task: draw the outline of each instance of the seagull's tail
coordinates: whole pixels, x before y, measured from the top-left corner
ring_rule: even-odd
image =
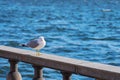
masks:
[[[20,46],[25,47],[29,47],[25,44],[20,44]]]

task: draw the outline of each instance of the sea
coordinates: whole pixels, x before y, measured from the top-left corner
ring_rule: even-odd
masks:
[[[40,36],[44,36],[47,43],[45,47],[41,50],[42,53],[49,54],[66,57],[81,60],[85,60],[87,61],[101,63],[116,66],[120,66],[120,0],[0,0],[0,45],[2,45],[14,47],[29,50],[34,51],[33,49],[25,47],[21,47],[20,44],[25,43],[26,43],[31,40]],[[32,80],[34,73],[34,71],[32,65],[23,62],[19,62],[18,67],[21,74],[23,80]],[[45,80],[62,80],[62,76],[59,70],[52,69],[48,68],[44,68],[43,71],[43,75]],[[0,80],[6,80],[6,75],[8,74],[10,65],[9,66],[8,59],[6,59],[0,58]],[[94,78],[92,78],[80,75],[73,74],[71,77],[72,80],[94,80]]]

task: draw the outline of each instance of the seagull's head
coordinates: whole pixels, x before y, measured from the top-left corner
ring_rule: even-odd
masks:
[[[39,39],[40,41],[44,41],[44,37],[42,36],[40,36]]]

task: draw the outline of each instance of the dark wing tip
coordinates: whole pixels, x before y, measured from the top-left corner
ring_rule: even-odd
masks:
[[[26,44],[20,44],[20,46],[24,47],[28,47],[27,46]]]

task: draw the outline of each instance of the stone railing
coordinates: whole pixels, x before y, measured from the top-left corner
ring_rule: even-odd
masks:
[[[44,66],[45,67],[55,69],[61,71],[61,73],[63,76],[63,80],[71,80],[70,78],[72,74],[78,74],[94,78],[97,80],[120,80],[120,67],[113,66],[104,64],[97,63],[85,61],[79,60],[68,58],[57,56],[53,55],[45,54],[44,53],[39,56],[37,56],[36,57],[35,52],[27,50],[20,49],[11,47],[4,46],[0,46],[0,56],[1,58],[5,58],[9,60],[10,66],[10,71],[7,76],[7,80],[22,80],[21,74],[19,73],[17,65],[18,62],[24,62],[32,65],[34,70],[34,75],[33,80],[43,80],[43,74],[42,70]]]

